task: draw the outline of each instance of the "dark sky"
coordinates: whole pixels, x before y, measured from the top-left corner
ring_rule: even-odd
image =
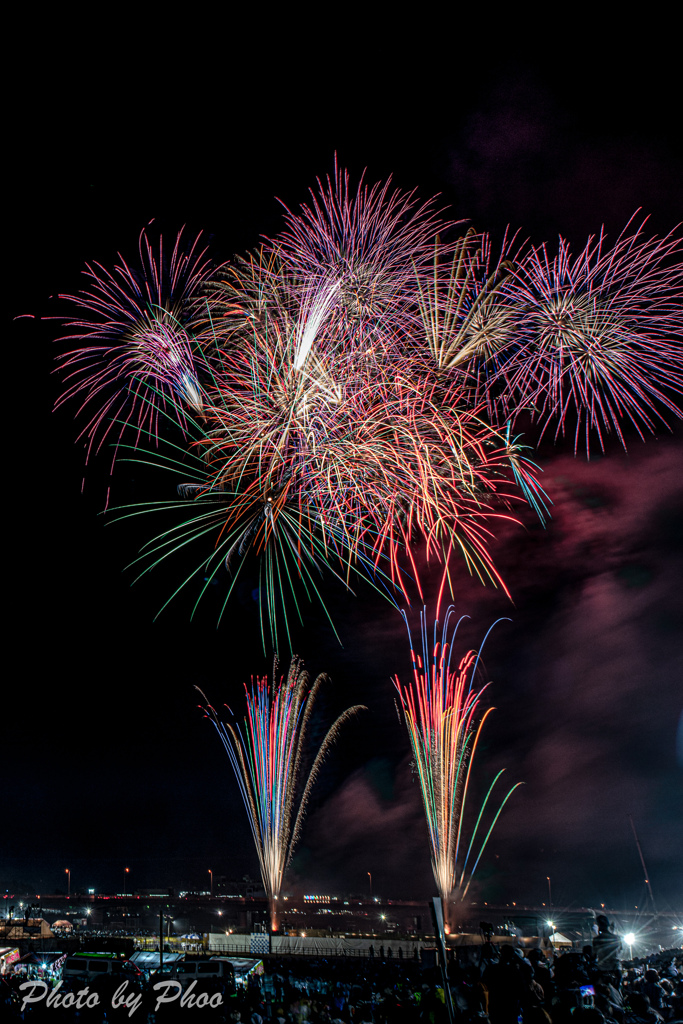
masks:
[[[344,9],[333,32],[260,14],[167,22],[166,11],[146,23],[25,23],[18,38],[12,101],[8,332],[17,358],[6,437],[11,467],[6,485],[10,574],[4,580],[11,613],[2,718],[4,779],[0,839],[0,891],[22,882],[47,892],[64,886],[64,868],[71,868],[74,888],[115,888],[130,865],[134,884],[206,885],[208,868],[235,878],[258,871],[243,810],[220,742],[196,708],[193,684],[201,684],[215,704],[239,706],[241,685],[253,673],[268,670],[248,589],[239,592],[218,631],[211,602],[191,624],[183,601],[153,622],[178,572],[166,567],[133,588],[126,567],[147,536],[144,523],[113,524],[102,515],[107,466],[91,466],[82,493],[83,461],[71,410],[50,411],[60,386],[51,373],[57,325],[46,319],[65,310],[52,296],[76,289],[86,259],[110,264],[117,250],[134,257],[139,230],[153,218],[165,232],[205,229],[218,259],[243,251],[281,226],[277,197],[295,206],[334,160],[375,182],[392,173],[398,186],[442,195],[445,207],[500,237],[508,223],[537,242],[564,234],[578,247],[604,223],[613,237],[638,207],[651,216],[652,232],[667,233],[680,221],[679,85],[666,27],[641,22],[628,27],[551,21],[498,22],[493,14],[437,22],[430,10],[400,25]],[[643,876],[627,815],[633,814],[659,905],[683,906],[681,603],[683,428],[586,462],[561,443],[539,453],[554,518],[544,531],[532,521],[501,530],[493,549],[515,602],[475,584],[460,570],[455,604],[472,617],[463,640],[476,646],[495,617],[510,616],[489,637],[485,660],[495,706],[480,753],[482,780],[504,766],[511,781],[525,781],[501,819],[479,873],[480,898],[539,902],[551,875],[556,903],[636,905],[644,899]],[[323,706],[330,714],[358,701],[370,709],[341,741],[322,776],[289,879],[304,889],[362,890],[372,870],[375,890],[389,896],[430,895],[433,886],[418,790],[410,775],[407,736],[397,719],[390,676],[409,672],[407,641],[397,613],[366,593],[355,599],[329,588],[328,600],[344,646],[336,644],[322,616],[312,609],[295,647],[313,672],[328,671],[334,680]],[[123,463],[117,472],[113,502],[143,499],[175,484]]]

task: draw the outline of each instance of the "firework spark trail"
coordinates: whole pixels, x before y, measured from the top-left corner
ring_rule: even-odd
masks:
[[[464,899],[477,866],[500,813],[519,783],[512,787],[502,801],[477,847],[477,840],[494,788],[503,772],[496,775],[481,806],[468,844],[463,835],[464,816],[473,761],[482,728],[492,708],[481,714],[482,699],[488,684],[476,689],[475,680],[481,652],[470,651],[462,657],[456,669],[451,667],[453,643],[462,618],[451,628],[451,621],[455,613],[452,605],[445,612],[443,627],[439,632],[438,607],[430,645],[426,608],[421,613],[422,653],[415,652],[407,618],[403,612],[410,640],[413,669],[413,682],[407,686],[394,679],[413,750],[415,770],[419,780],[428,829],[434,878],[445,907],[450,897]]]
[[[253,681],[250,691],[245,685],[247,712],[243,729],[221,721],[201,690],[196,687],[204,700],[202,709],[215,727],[228,754],[247,811],[259,861],[262,879],[270,905],[272,927],[277,931],[277,904],[284,876],[299,838],[309,797],[320,767],[343,724],[364,707],[359,705],[349,708],[338,717],[327,733],[314,758],[310,769],[304,774],[308,729],[317,693],[328,678],[325,674],[319,675],[312,684],[299,659],[293,658],[286,680],[276,681],[277,664],[274,669],[272,686],[265,677]]]

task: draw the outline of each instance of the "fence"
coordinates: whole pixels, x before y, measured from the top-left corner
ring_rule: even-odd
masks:
[[[361,958],[374,958],[394,960],[418,959],[425,944],[412,940],[400,940],[390,943],[373,941],[367,938],[331,937],[307,938],[303,936],[281,936],[275,935],[270,938],[270,955],[282,956]],[[253,937],[245,935],[227,935],[223,933],[210,933],[208,947],[210,954],[242,956],[265,955],[266,951],[264,947],[255,948]]]

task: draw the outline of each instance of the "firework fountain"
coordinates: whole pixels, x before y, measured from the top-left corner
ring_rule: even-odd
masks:
[[[215,727],[229,756],[247,812],[259,861],[262,879],[269,903],[272,931],[278,931],[278,902],[284,876],[299,838],[308,800],[321,764],[335,741],[343,724],[364,707],[359,705],[347,709],[334,722],[308,767],[307,735],[317,693],[328,678],[325,674],[318,675],[313,684],[298,658],[293,658],[286,679],[277,680],[277,664],[274,668],[272,686],[266,677],[255,679],[250,690],[245,687],[247,712],[243,727],[220,721],[217,711],[204,698],[203,710]]]
[[[421,611],[421,651],[415,651],[407,617],[404,613],[411,649],[413,680],[407,685],[402,685],[397,676],[394,680],[411,743],[414,769],[419,781],[428,830],[434,879],[449,923],[453,904],[464,900],[484,849],[503,808],[520,782],[510,788],[493,814],[488,815],[502,771],[495,776],[481,805],[468,838],[464,819],[475,752],[485,721],[493,709],[482,710],[482,701],[488,684],[478,686],[476,681],[483,646],[493,626],[489,630],[479,651],[468,651],[460,660],[457,667],[451,665],[454,641],[462,618],[454,623],[455,611],[452,605],[446,609],[442,626],[436,618],[430,633],[426,608]]]

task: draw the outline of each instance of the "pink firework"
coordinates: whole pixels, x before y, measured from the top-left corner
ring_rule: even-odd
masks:
[[[88,438],[88,450],[99,447],[112,431],[117,444],[127,424],[132,423],[139,433],[157,434],[159,411],[169,403],[173,408],[173,416],[183,423],[185,412],[201,413],[204,399],[200,380],[203,358],[194,336],[206,328],[209,319],[202,289],[214,269],[200,245],[201,234],[186,244],[181,229],[169,254],[160,239],[156,253],[144,229],[139,238],[139,266],[133,266],[120,257],[112,272],[95,263],[84,271],[89,284],[75,295],[60,296],[76,304],[80,315],[66,324],[73,331],[59,340],[78,340],[84,344],[60,356],[67,386],[57,405],[76,397],[81,409],[89,418],[81,434]]]
[[[494,383],[505,416],[511,408],[529,410],[543,433],[556,422],[556,436],[573,428],[577,449],[582,435],[588,453],[592,431],[603,448],[605,435],[613,431],[626,447],[622,423],[630,422],[642,437],[664,423],[667,412],[681,418],[680,397],[683,392],[683,381],[680,338],[683,330],[683,273],[681,240],[671,233],[663,238],[642,238],[642,226],[632,232],[632,219],[610,249],[603,233],[589,239],[582,252],[572,257],[568,241],[560,237],[558,253],[551,257],[545,244],[532,250],[506,283],[506,296],[516,308],[517,333]]]
[[[437,236],[449,230],[456,222],[444,218],[436,211],[434,200],[420,203],[414,192],[406,193],[392,188],[391,180],[370,187],[362,182],[353,190],[348,174],[335,164],[334,175],[319,183],[317,192],[311,191],[311,201],[294,214],[286,206],[285,229],[270,244],[300,278],[315,310],[315,316],[327,322],[332,330],[343,335],[347,343],[367,344],[372,337],[375,343],[391,346],[396,340],[396,334],[414,328],[419,321],[416,302],[418,282],[423,274],[428,274]]]

